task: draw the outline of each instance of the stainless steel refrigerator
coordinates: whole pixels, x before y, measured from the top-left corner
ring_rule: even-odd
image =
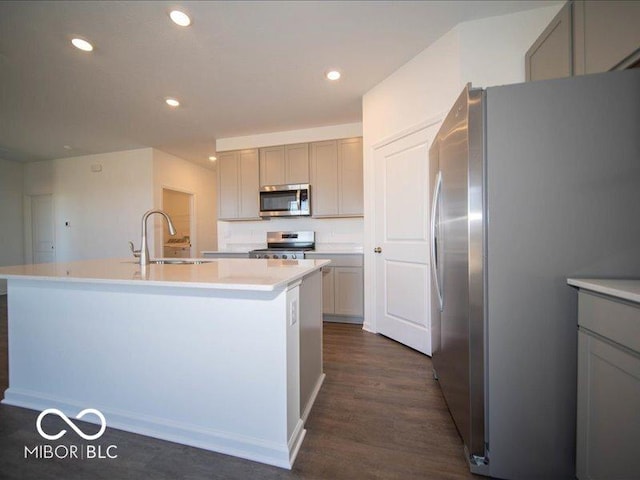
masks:
[[[431,206],[432,334],[434,372],[464,444],[471,471],[504,479],[575,479],[577,295],[566,283],[567,277],[640,277],[640,70],[625,71],[481,89],[466,87],[450,111],[430,149]]]

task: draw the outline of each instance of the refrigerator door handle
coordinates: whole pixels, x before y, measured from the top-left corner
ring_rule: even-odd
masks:
[[[436,233],[436,215],[440,212],[439,204],[441,197],[441,191],[442,177],[441,172],[438,172],[433,195],[431,217],[430,221],[431,233],[430,237],[431,243],[430,255],[431,259],[432,271],[434,275],[437,294],[438,294],[440,312],[443,310],[443,297],[440,282],[438,259],[438,254],[437,250],[438,246],[438,241]]]

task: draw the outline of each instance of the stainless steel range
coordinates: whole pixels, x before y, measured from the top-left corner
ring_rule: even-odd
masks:
[[[281,231],[277,232],[267,232],[267,249],[257,249],[249,252],[249,258],[280,259],[303,259],[305,251],[313,250],[315,246],[315,232],[311,231],[300,231],[286,232]]]

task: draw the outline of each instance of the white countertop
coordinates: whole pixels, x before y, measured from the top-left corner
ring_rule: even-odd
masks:
[[[239,250],[204,250],[200,252],[201,256],[210,255],[216,255],[225,256],[223,255],[231,256],[235,255],[239,256],[244,255],[248,255],[249,251]]]
[[[316,244],[315,249],[310,253],[329,254],[363,254],[363,247],[359,245],[351,244]]]
[[[362,246],[347,244],[317,244],[314,249],[307,253],[328,254],[363,254],[363,248]],[[210,254],[230,254],[247,253],[251,250],[262,248],[266,248],[265,244],[254,248],[241,247],[237,247],[215,250],[207,250],[201,251],[201,255]]]
[[[640,280],[630,279],[626,280],[614,279],[578,279],[568,278],[568,284],[579,288],[596,292],[622,299],[640,303]]]
[[[102,259],[59,263],[23,265],[9,267],[0,267],[0,278],[11,279],[59,281],[64,282],[181,287],[216,289],[270,291],[280,289],[329,263],[328,260],[207,259],[203,259],[204,263],[195,265],[173,264],[152,264],[143,268],[131,259]]]

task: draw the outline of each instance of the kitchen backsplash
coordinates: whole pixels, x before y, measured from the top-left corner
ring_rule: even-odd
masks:
[[[316,232],[316,244],[334,244],[360,248],[363,244],[363,218],[345,218],[325,219],[303,218],[287,218],[258,221],[238,222],[218,222],[218,250],[240,250],[266,247],[266,231],[312,230]]]

